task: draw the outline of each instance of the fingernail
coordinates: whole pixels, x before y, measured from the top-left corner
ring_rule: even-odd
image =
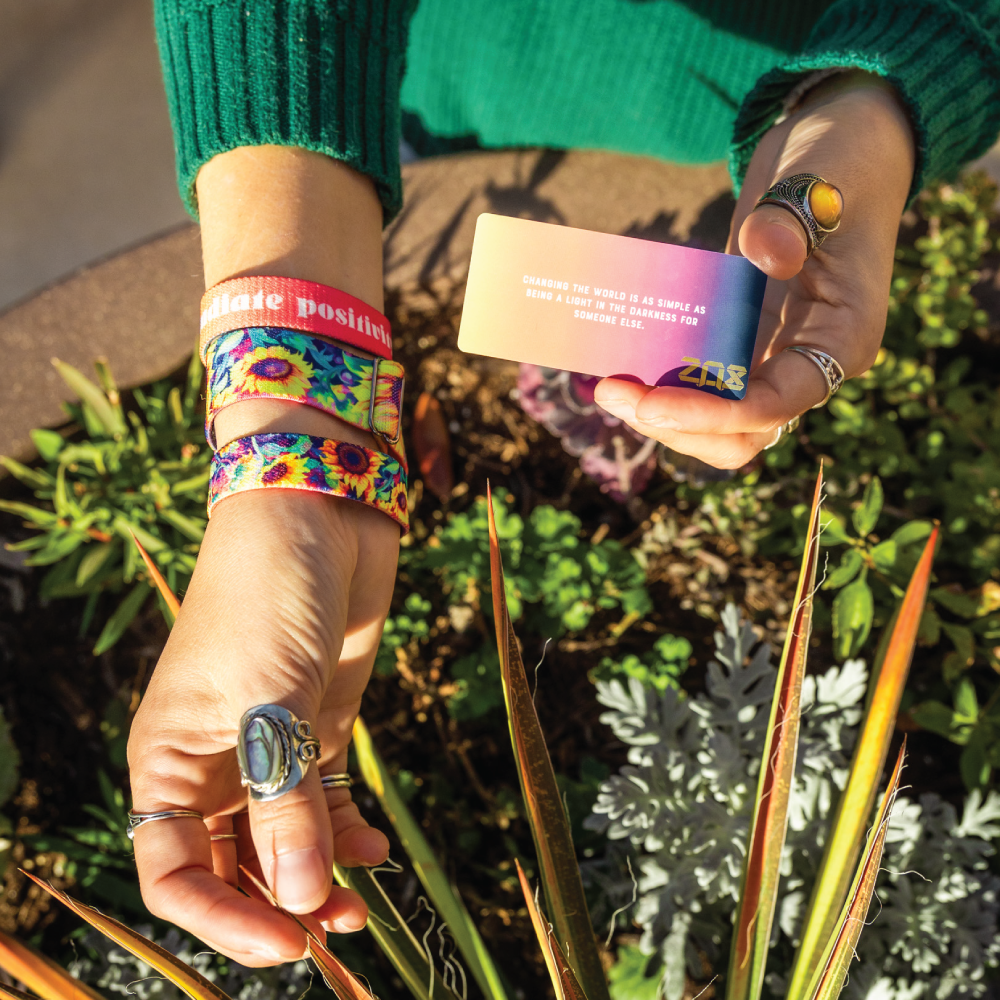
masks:
[[[595,402],[602,408],[614,416],[623,419],[631,418],[634,414],[634,407],[621,398],[597,399],[595,395]]]
[[[652,424],[665,430],[675,430],[679,431],[683,429],[682,425],[675,419],[671,417],[665,416],[648,419],[643,419],[644,423]]]
[[[283,964],[289,961],[288,957],[280,954],[271,948],[265,945],[259,945],[251,949],[251,953],[257,957],[276,964]]]
[[[315,900],[320,886],[329,881],[321,855],[317,847],[308,848],[277,855],[275,860],[273,890],[281,906],[288,910],[297,911]]]
[[[363,928],[364,923],[359,925],[345,917],[341,917],[332,922],[332,927],[335,933],[353,933]]]

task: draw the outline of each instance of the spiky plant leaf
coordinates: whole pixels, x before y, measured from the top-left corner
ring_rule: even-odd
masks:
[[[126,432],[126,426],[120,405],[111,401],[101,388],[72,366],[53,357],[52,363],[68,386],[77,394],[82,402],[90,407],[108,436],[113,437],[123,436]]]
[[[849,891],[847,899],[806,994],[807,1000],[836,1000],[844,986],[851,961],[856,955],[855,949],[866,920],[882,858],[892,806],[898,793],[900,775],[905,756],[905,737],[894,770],[866,844],[865,851]]]
[[[441,868],[433,851],[406,805],[380,756],[361,717],[355,721],[353,736],[360,772],[394,828],[411,863],[440,917],[447,925],[470,971],[486,997],[492,1000],[506,1000],[506,995],[496,968],[466,907]]]
[[[281,908],[269,888],[248,869],[241,865],[240,872],[253,890],[277,910],[297,924],[306,935],[309,954],[323,977],[324,981],[340,1000],[376,1000],[371,993],[327,947],[323,941],[304,923],[294,914]]]
[[[100,994],[72,976],[50,959],[40,954],[29,946],[0,930],[0,967],[13,978],[23,983],[35,994],[43,1000],[102,1000]],[[6,988],[10,992],[19,993]]]
[[[0,996],[6,1000],[40,1000],[40,998],[33,994],[21,991],[0,982]]]
[[[151,581],[161,596],[166,610],[165,615],[168,627],[172,627],[180,609],[180,603],[156,565],[138,539],[133,531],[130,532],[132,539],[145,565]]]
[[[912,575],[873,674],[876,678],[853,757],[847,784],[841,798],[803,929],[788,991],[788,1000],[800,1000],[813,976],[839,916],[851,883],[851,875],[864,840],[864,832],[872,812],[916,641],[926,599],[939,528],[935,525]]]
[[[114,942],[145,962],[194,1000],[229,1000],[228,996],[205,977],[157,944],[118,921],[76,900],[28,872],[23,872],[28,878]],[[88,1000],[92,1000],[97,994],[87,993]],[[45,1000],[56,1000],[55,995]],[[64,995],[60,995],[58,1000],[63,1000]]]
[[[539,911],[533,893],[519,861],[515,859],[519,881],[535,934],[541,948],[557,1000],[588,1000],[556,940],[552,928]]]
[[[820,511],[823,483],[822,465],[816,480],[795,599],[778,672],[765,741],[736,918],[727,981],[727,1000],[756,1000],[761,994],[774,917],[782,854],[786,836],[789,798],[794,774],[800,727],[800,698],[808,653],[820,546]]]
[[[450,994],[462,995],[448,985],[434,965],[430,949],[417,940],[410,927],[383,890],[371,870],[365,867],[345,868],[335,864],[333,874],[338,883],[358,893],[368,907],[369,913],[367,928],[383,952],[388,957],[413,996],[420,1000],[430,1000],[434,997],[446,998]],[[454,978],[455,970],[449,966],[450,978]],[[433,933],[433,926],[427,933]]]
[[[592,1000],[610,1000],[608,989],[589,914],[569,824],[507,609],[502,565],[491,493],[487,486],[487,499],[493,607],[504,694],[513,749],[528,820],[535,846],[541,881],[556,937],[585,993]]]

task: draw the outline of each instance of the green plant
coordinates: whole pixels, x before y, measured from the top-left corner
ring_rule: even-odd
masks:
[[[65,407],[75,425],[67,435],[47,429],[31,432],[44,464],[32,469],[10,458],[0,457],[7,470],[32,489],[42,506],[2,500],[0,510],[18,516],[38,533],[7,548],[28,552],[27,564],[50,567],[39,588],[42,598],[87,596],[81,632],[87,631],[102,593],[125,594],[104,625],[94,648],[98,654],[114,645],[143,606],[151,591],[131,539],[136,536],[164,571],[172,589],[184,589],[191,574],[204,529],[210,453],[197,417],[203,366],[194,353],[183,389],[166,381],[130,393],[134,404],[126,407],[105,363],[97,362],[98,385],[62,362],[54,362],[61,376],[81,400]]]
[[[628,766],[604,782],[588,826],[611,838],[609,856],[587,869],[606,913],[620,908],[642,930],[642,944],[621,949],[621,968],[611,986],[614,1000],[654,994],[662,980],[671,1000],[684,985],[684,975],[705,979],[704,955],[714,965],[729,946],[754,782],[766,726],[765,707],[777,675],[769,650],[731,604],[723,613],[705,693],[688,698],[673,689],[661,693],[637,680],[600,681],[597,697],[609,709],[601,718],[630,749]],[[935,794],[899,799],[890,819],[879,894],[880,910],[863,935],[845,995],[861,999],[878,983],[880,997],[980,996],[986,989],[985,967],[1000,958],[1000,881],[988,866],[1000,836],[1000,794],[973,791],[959,814]],[[786,993],[793,950],[800,940],[809,887],[823,857],[825,828],[845,784],[863,710],[867,673],[863,661],[854,659],[803,680],[800,747],[789,805],[789,831],[783,854],[768,985],[776,997]],[[626,856],[638,881],[634,905],[632,879],[625,871]]]
[[[640,655],[628,654],[620,661],[608,656],[603,657],[598,667],[591,671],[590,677],[592,681],[604,680],[617,676],[633,678],[656,689],[679,688],[679,678],[688,667],[692,652],[690,641],[666,633],[655,641],[651,650]]]
[[[401,551],[399,591],[406,594],[401,612],[388,617],[376,665],[382,673],[392,672],[399,660],[415,659],[431,637],[431,623],[441,617],[458,633],[483,637],[471,648],[451,656],[447,669],[452,682],[447,709],[458,720],[480,717],[504,704],[496,652],[487,636],[492,610],[480,600],[489,587],[489,537],[486,499],[478,497],[469,510],[450,516],[418,547],[408,542]],[[636,556],[614,540],[589,540],[583,537],[579,517],[548,505],[538,505],[526,519],[510,510],[510,495],[498,489],[497,529],[511,553],[511,571],[506,583],[510,613],[532,637],[555,638],[587,628],[598,612],[622,614],[611,630],[618,635],[652,609],[643,571]]]

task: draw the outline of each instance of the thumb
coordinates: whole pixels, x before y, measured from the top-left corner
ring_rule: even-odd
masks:
[[[246,767],[253,779],[280,773],[286,761],[294,776],[305,765],[305,773],[294,787],[269,799],[258,799],[252,790],[249,807],[251,833],[258,860],[268,885],[282,907],[293,913],[309,913],[319,908],[327,900],[332,884],[333,838],[328,808],[320,780],[318,765],[319,746],[310,751],[298,737],[306,732],[294,718],[313,723],[319,715],[319,706],[300,696],[302,703],[288,709],[296,716],[289,721],[283,717],[279,706],[265,706],[257,719],[241,727],[241,745],[245,746]]]
[[[788,280],[800,271],[808,255],[808,244],[803,227],[790,212],[777,206],[764,204],[754,209],[740,228],[738,240],[740,252],[769,276],[779,280]]]

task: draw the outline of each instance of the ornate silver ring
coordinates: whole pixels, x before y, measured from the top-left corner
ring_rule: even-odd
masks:
[[[800,416],[796,416],[780,426],[777,430],[775,436],[771,442],[765,446],[763,450],[769,450],[775,447],[786,434],[794,431],[799,426],[800,420]]]
[[[758,201],[755,208],[765,204],[776,205],[792,213],[802,225],[806,234],[810,255],[823,243],[827,236],[839,227],[843,211],[843,197],[840,190],[817,175],[809,173],[801,173],[790,176],[779,181],[765,192]]]
[[[319,741],[311,735],[311,726],[280,705],[266,704],[249,709],[241,719],[237,751],[242,783],[250,789],[250,797],[255,801],[268,801],[278,798],[297,786],[304,776],[310,763],[318,758],[320,751]]]
[[[128,814],[128,824],[126,832],[128,838],[133,841],[135,832],[138,828],[147,823],[161,820],[181,818],[196,818],[201,820],[204,818],[202,813],[191,810],[165,810],[147,813],[135,812],[130,810]]]
[[[827,384],[827,393],[823,400],[815,405],[812,409],[822,408],[841,387],[845,379],[845,374],[839,362],[829,354],[819,349],[803,345],[793,345],[784,349],[788,351],[794,351],[808,357],[821,371]]]
[[[326,775],[321,777],[321,784],[324,790],[336,788],[350,788],[353,784],[353,780],[349,773],[343,772]]]

